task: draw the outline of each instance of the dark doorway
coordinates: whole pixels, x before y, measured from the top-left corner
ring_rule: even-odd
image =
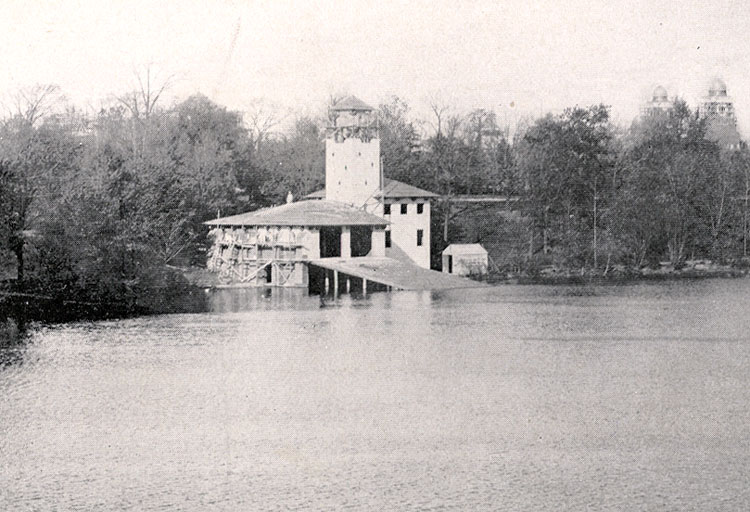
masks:
[[[328,226],[326,227],[321,227],[320,232],[320,254],[321,258],[336,257],[341,257],[341,227],[337,226]]]
[[[372,227],[368,226],[351,226],[351,253],[352,257],[359,257],[368,255],[370,253],[372,244]]]
[[[323,269],[314,265],[308,265],[308,293],[313,294],[324,295],[325,289],[325,283],[326,271]]]
[[[453,273],[453,259],[452,255],[448,255],[447,257],[448,267],[448,273]]]

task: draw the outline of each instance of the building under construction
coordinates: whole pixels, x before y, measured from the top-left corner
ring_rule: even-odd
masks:
[[[306,287],[312,292],[337,293],[357,289],[367,293],[368,289],[426,289],[468,287],[477,283],[430,270],[430,200],[435,194],[402,183],[384,179],[380,167],[380,144],[378,128],[373,109],[354,97],[349,97],[331,108],[331,124],[326,133],[326,188],[297,203],[291,199],[283,205],[208,221],[214,241],[208,261],[208,270],[218,273],[221,282],[229,286],[261,286]]]

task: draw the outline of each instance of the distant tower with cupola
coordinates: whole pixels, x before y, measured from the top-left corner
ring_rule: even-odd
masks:
[[[651,117],[661,115],[669,111],[673,106],[673,101],[669,100],[667,92],[665,88],[661,86],[657,86],[653,92],[652,99],[644,105],[641,111],[643,117]]]
[[[326,131],[325,154],[325,163],[326,177],[325,198],[349,204],[359,208],[371,210],[376,209],[379,204],[377,199],[378,193],[382,187],[380,161],[380,142],[378,124],[374,109],[354,96],[349,96],[333,105],[329,110],[329,125]]]
[[[707,120],[707,138],[716,142],[725,149],[738,149],[740,144],[740,136],[737,129],[737,122],[732,98],[727,93],[727,87],[724,81],[716,77],[711,83],[707,95],[702,98],[699,107],[699,115]]]

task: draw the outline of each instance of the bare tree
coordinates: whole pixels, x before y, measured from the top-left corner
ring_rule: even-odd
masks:
[[[67,163],[67,147],[60,129],[41,130],[38,125],[60,107],[65,98],[56,85],[38,85],[22,89],[13,95],[13,109],[8,117],[0,123],[0,223],[2,227],[2,237],[17,258],[17,279],[20,284],[24,278],[24,256],[27,237],[31,235],[34,221],[43,210],[43,205],[38,205],[39,199],[53,189],[57,168]]]
[[[7,118],[15,117],[18,120],[22,120],[32,126],[36,125],[40,120],[50,115],[65,102],[65,97],[58,86],[53,84],[38,84],[33,86],[22,88],[11,94],[8,101],[3,102]]]
[[[433,129],[437,138],[442,136],[443,123],[444,123],[450,109],[447,105],[435,102],[431,102],[430,109],[434,116],[434,120],[431,122],[429,122]]]
[[[152,115],[158,103],[162,96],[173,84],[175,79],[175,75],[168,75],[165,79],[158,78],[158,73],[153,70],[151,64],[148,64],[143,71],[134,71],[136,86],[132,91],[117,98],[117,101],[125,107],[130,113],[133,118],[137,120],[146,120]]]
[[[289,117],[289,111],[284,111],[278,106],[270,103],[263,99],[256,99],[251,104],[245,115],[246,123],[250,131],[255,151],[260,155],[263,146],[272,132],[273,129],[278,127],[282,123]]]
[[[129,132],[130,144],[135,154],[143,155],[153,132],[151,131],[152,117],[158,107],[159,102],[165,93],[172,85],[175,79],[175,75],[169,75],[165,78],[160,78],[159,73],[154,71],[152,65],[148,64],[142,71],[134,70],[135,86],[131,91],[116,98],[117,103],[130,115],[131,124]]]

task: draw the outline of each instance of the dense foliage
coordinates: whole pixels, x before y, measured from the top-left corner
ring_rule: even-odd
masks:
[[[198,94],[167,109],[146,93],[129,95],[94,115],[42,108],[55,89],[42,87],[35,98],[0,122],[0,250],[17,268],[16,288],[73,303],[103,305],[119,314],[153,307],[146,299],[181,287],[181,275],[168,269],[205,263],[205,219],[283,202],[289,191],[298,197],[323,187],[325,116],[298,116],[283,133],[270,130],[278,124],[255,117],[252,122]],[[477,110],[465,115],[450,115],[449,108],[434,106],[432,123],[414,121],[407,103],[396,97],[378,107],[384,175],[439,193],[445,198],[433,206],[433,251],[436,255],[450,241],[494,243],[497,262],[510,270],[536,269],[540,264],[605,273],[616,265],[637,269],[668,260],[677,268],[690,258],[708,258],[720,262],[738,262],[748,256],[750,157],[746,148],[728,153],[706,138],[706,122],[681,101],[663,115],[637,121],[625,132],[612,125],[607,106],[576,107],[535,120],[511,138],[490,110]],[[451,202],[457,196],[481,194],[513,198],[499,207]]]

